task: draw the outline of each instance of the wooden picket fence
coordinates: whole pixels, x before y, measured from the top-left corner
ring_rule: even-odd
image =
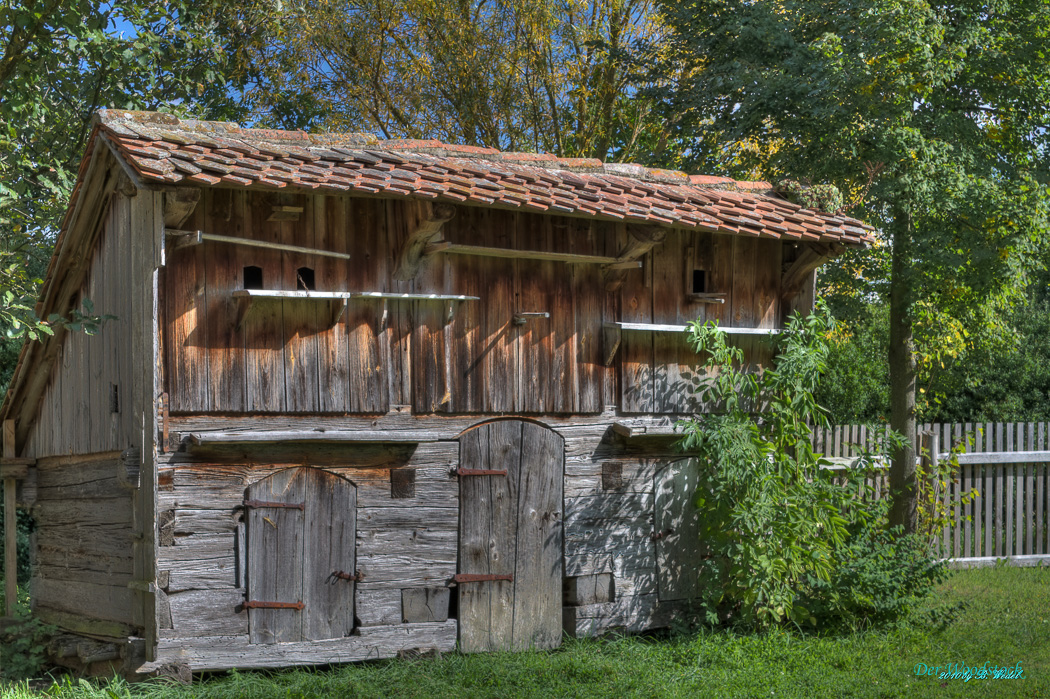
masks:
[[[939,460],[947,459],[955,447],[963,444],[958,470],[946,489],[938,489],[938,498],[942,498],[949,517],[948,524],[934,543],[939,555],[951,559],[957,568],[990,565],[1002,557],[1017,565],[1050,565],[1050,433],[1050,423],[1035,423],[927,424],[919,427],[921,449],[922,435],[926,434],[927,451]],[[813,447],[844,466],[880,436],[859,425],[841,425],[813,432]],[[889,494],[884,471],[869,479],[868,497],[878,498]],[[975,489],[978,493],[970,502],[962,503],[963,495]]]

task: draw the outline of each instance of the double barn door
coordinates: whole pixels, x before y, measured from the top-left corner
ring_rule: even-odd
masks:
[[[562,438],[555,432],[535,423],[519,420],[503,420],[480,425],[460,437],[459,481],[460,485],[460,522],[458,591],[460,651],[469,652],[558,647],[561,639],[563,525],[562,520],[564,447]]]

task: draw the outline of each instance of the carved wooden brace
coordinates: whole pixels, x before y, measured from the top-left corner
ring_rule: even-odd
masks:
[[[164,197],[164,223],[166,228],[179,228],[189,217],[193,212],[201,197],[201,190],[194,188],[179,188],[174,191],[166,191]]]
[[[666,238],[666,230],[657,226],[646,226],[628,225],[627,230],[629,237],[628,241],[618,256],[616,263],[604,267],[603,272],[606,290],[611,292],[619,289],[626,277],[627,269],[616,266],[623,263],[637,261]]]
[[[789,300],[800,292],[812,272],[827,261],[837,251],[832,244],[823,244],[814,243],[803,246],[795,260],[784,263],[781,287],[782,299]]]
[[[441,231],[443,224],[452,219],[455,214],[455,207],[449,204],[437,203],[430,206],[428,213],[405,241],[398,258],[394,278],[405,281],[413,279],[418,273],[427,255],[426,250],[428,245],[435,242]]]

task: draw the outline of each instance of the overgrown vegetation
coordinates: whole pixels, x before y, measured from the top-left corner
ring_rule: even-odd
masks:
[[[827,336],[833,321],[823,303],[807,318],[796,315],[790,320],[773,363],[760,372],[749,371],[741,349],[729,345],[718,324],[694,322],[690,329],[692,346],[704,359],[705,378],[699,381],[699,399],[714,410],[678,423],[684,433],[680,446],[698,456],[701,464],[697,500],[702,539],[709,552],[700,569],[709,621],[727,618],[737,624],[762,627],[785,623],[819,625],[851,623],[857,620],[884,621],[898,617],[943,578],[943,565],[935,563],[924,540],[888,530],[887,502],[863,499],[864,480],[873,474],[875,454],[866,454],[855,467],[835,471],[810,445],[811,428],[827,426],[827,414],[813,398],[828,358]],[[885,455],[897,438],[882,446]]]
[[[30,615],[27,604],[21,604],[14,621],[0,628],[0,680],[18,680],[40,676],[47,667],[47,641],[56,632],[55,628]],[[21,601],[28,602],[28,594]]]
[[[888,697],[1050,697],[1050,569],[1000,568],[957,572],[904,621],[883,628],[819,634],[779,628],[766,633],[742,634],[732,630],[714,630],[672,637],[614,637],[604,640],[569,640],[557,651],[444,656],[440,659],[377,662],[326,669],[297,669],[281,672],[232,672],[197,681],[191,688],[156,682],[130,686],[120,681],[95,683],[63,679],[43,695],[64,699],[190,699],[237,699],[339,697],[368,698],[501,697],[676,697],[774,697],[778,699],[825,697],[879,698]],[[1023,665],[1023,680],[949,680],[915,675],[916,664],[941,665],[956,663],[971,665]],[[37,699],[42,695],[23,682],[0,692],[5,699]]]

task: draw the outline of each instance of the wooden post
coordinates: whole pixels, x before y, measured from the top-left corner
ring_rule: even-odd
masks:
[[[8,617],[14,617],[17,599],[17,544],[16,521],[16,499],[15,495],[16,481],[14,477],[6,477],[4,481],[4,499],[5,509],[4,524],[5,546],[5,563],[4,567],[5,583],[6,613]],[[3,457],[8,458],[15,458],[15,424],[13,420],[4,420],[3,425]]]

